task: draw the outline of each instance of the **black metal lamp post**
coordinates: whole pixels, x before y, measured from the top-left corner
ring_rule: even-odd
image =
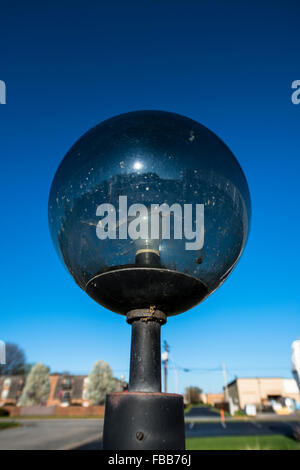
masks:
[[[120,115],[105,121],[89,131],[73,145],[58,169],[52,184],[49,201],[49,221],[53,242],[60,257],[79,286],[101,305],[117,313],[125,315],[132,326],[129,391],[107,395],[103,440],[104,449],[162,449],[169,450],[184,449],[183,399],[181,395],[161,393],[160,329],[168,317],[184,312],[202,301],[226,279],[239,259],[246,243],[251,212],[249,191],[245,177],[237,161],[226,145],[213,133],[195,121],[176,114],[159,111],[139,111]]]

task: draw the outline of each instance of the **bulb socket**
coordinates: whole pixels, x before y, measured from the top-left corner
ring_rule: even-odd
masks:
[[[149,267],[161,267],[160,255],[158,251],[150,249],[141,249],[136,252],[135,264],[138,266]]]

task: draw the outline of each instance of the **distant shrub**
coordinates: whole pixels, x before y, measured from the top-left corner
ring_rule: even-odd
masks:
[[[234,416],[245,416],[245,415],[244,411],[240,410],[238,410],[234,412]]]

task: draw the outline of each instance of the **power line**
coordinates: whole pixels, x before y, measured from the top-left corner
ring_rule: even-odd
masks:
[[[206,368],[200,367],[191,367],[181,366],[173,361],[174,366],[179,370],[186,372],[192,372],[197,371],[205,373],[206,372],[217,372],[222,371],[222,367],[221,366],[217,367]],[[228,368],[228,370],[233,371],[249,371],[254,370],[252,371],[263,370],[289,370],[291,369],[287,366],[277,367],[271,367],[266,366],[262,367],[232,367]]]

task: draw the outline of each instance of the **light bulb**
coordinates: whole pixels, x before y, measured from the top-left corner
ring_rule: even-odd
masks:
[[[140,237],[135,240],[136,254],[136,265],[142,266],[155,267],[161,266],[159,248],[162,235],[162,215],[154,208],[147,207],[147,213],[141,216],[141,228]]]

